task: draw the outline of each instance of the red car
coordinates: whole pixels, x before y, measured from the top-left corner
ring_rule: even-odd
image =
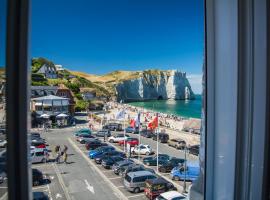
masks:
[[[136,138],[127,138],[125,141],[126,145],[129,144],[130,146],[134,146],[139,145],[139,140]],[[122,140],[117,143],[121,146],[125,145],[124,144],[124,140]]]

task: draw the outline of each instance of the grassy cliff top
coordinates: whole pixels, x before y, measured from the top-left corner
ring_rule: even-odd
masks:
[[[152,70],[136,71],[114,71],[110,73],[103,75],[99,75],[89,74],[82,72],[71,71],[71,73],[77,76],[79,76],[84,77],[84,78],[93,82],[108,84],[116,84],[123,81],[135,79],[140,77],[144,77],[147,75],[153,75],[157,76],[164,75],[169,76],[172,74],[172,70],[164,70],[150,69]]]

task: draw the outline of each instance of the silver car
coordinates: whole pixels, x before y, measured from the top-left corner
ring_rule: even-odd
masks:
[[[131,192],[138,193],[143,190],[144,190],[145,185],[145,181],[150,179],[154,179],[158,177],[154,175],[154,174],[148,171],[139,171],[135,172],[131,172],[126,175],[124,179],[124,185],[127,190]]]

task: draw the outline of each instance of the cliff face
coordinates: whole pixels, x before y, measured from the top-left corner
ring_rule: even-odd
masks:
[[[194,94],[185,73],[173,70],[167,71],[160,71],[154,70],[156,71],[145,71],[141,72],[138,78],[123,81],[117,84],[115,88],[118,101],[119,100],[132,101],[154,100],[161,99],[173,99],[177,100],[188,99],[194,99]]]

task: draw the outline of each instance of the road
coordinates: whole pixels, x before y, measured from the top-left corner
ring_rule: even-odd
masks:
[[[88,200],[105,199],[112,200],[119,199],[116,192],[111,188],[108,185],[100,175],[96,172],[94,168],[90,166],[86,159],[76,151],[72,145],[68,142],[68,138],[72,136],[72,130],[58,129],[60,130],[54,130],[50,132],[44,133],[43,137],[47,140],[51,148],[58,144],[62,146],[67,144],[68,150],[68,164],[63,163],[59,164],[54,164],[55,168],[61,184],[65,192],[66,199],[69,200],[73,199],[82,200]]]

